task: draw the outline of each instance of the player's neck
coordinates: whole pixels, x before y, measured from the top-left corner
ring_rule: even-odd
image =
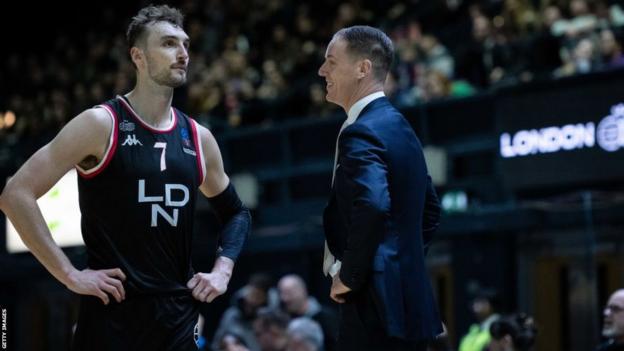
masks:
[[[166,87],[153,87],[137,84],[134,89],[125,95],[128,99],[132,107],[139,116],[146,122],[152,126],[157,128],[169,124],[171,117],[171,106],[173,94],[173,89]]]

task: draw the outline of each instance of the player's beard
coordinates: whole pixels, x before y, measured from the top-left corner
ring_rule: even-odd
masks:
[[[168,67],[163,67],[158,69],[157,65],[152,62],[148,56],[147,61],[148,74],[152,80],[161,85],[173,88],[176,88],[186,83],[186,72],[180,76],[179,70]]]

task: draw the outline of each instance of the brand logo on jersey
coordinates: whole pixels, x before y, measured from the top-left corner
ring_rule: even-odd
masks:
[[[119,125],[119,129],[124,132],[131,132],[135,130],[135,124],[124,120],[125,121],[120,122]]]
[[[181,184],[165,184],[164,196],[147,196],[145,191],[146,185],[145,179],[140,179],[138,182],[138,203],[152,203],[151,208],[151,227],[158,227],[158,218],[161,217],[172,226],[177,227],[179,212],[179,207],[185,206],[189,200],[189,189],[185,186]],[[174,197],[179,199],[175,201]],[[167,211],[170,209],[171,213]],[[161,205],[164,205],[164,209]]]
[[[137,139],[135,134],[131,134],[133,135],[127,135],[125,140],[122,144],[122,146],[131,145],[129,146],[140,145],[142,146],[143,144]]]
[[[196,152],[193,150],[183,147],[183,152],[184,152],[190,155],[195,156],[196,156]]]
[[[201,346],[199,345],[200,333],[201,335],[200,330],[199,322],[195,325],[193,335],[196,345]]]
[[[182,141],[183,145],[187,147],[191,147],[191,143],[188,131],[186,128],[181,128],[180,134],[181,132]]]

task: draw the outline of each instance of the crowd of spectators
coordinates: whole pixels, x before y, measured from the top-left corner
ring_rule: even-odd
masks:
[[[551,79],[616,67],[624,65],[621,27],[624,23],[624,11],[618,0],[513,0],[367,1],[363,0],[302,2],[290,0],[211,0],[207,1],[186,0],[172,3],[186,13],[185,29],[191,38],[188,84],[176,92],[174,104],[217,132],[241,126],[273,124],[289,118],[322,117],[338,113],[337,108],[324,101],[325,83],[317,74],[328,41],[337,29],[356,24],[367,24],[380,27],[392,37],[396,49],[395,65],[386,85],[387,94],[399,108],[406,108],[437,99],[465,96],[488,90],[538,79]],[[18,153],[27,157],[70,119],[84,109],[130,90],[133,85],[134,69],[129,60],[124,34],[127,18],[104,11],[100,20],[94,21],[92,26],[55,35],[43,50],[34,44],[27,50],[6,50],[0,68],[0,98],[0,113],[11,110],[17,117],[10,127],[0,128],[0,144],[10,144],[18,140],[32,140],[32,145],[21,145]]]
[[[265,273],[256,273],[250,277],[247,284],[234,294],[231,305],[221,317],[219,325],[212,338],[212,343],[203,349],[217,351],[336,351],[337,315],[333,308],[320,304],[316,298],[309,295],[305,281],[296,274],[283,275],[275,288],[269,275]]]

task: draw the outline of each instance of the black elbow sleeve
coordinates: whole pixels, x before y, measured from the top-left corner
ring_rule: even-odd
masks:
[[[225,224],[229,219],[237,213],[241,211],[244,207],[233,185],[230,182],[224,191],[214,197],[208,199],[210,203],[212,208],[217,215],[220,221]]]
[[[225,256],[235,261],[240,254],[251,230],[251,216],[249,211],[242,203],[231,183],[230,183],[223,192],[213,198],[209,198],[209,202],[216,213],[223,226],[219,240],[219,248],[217,252],[218,256]]]

